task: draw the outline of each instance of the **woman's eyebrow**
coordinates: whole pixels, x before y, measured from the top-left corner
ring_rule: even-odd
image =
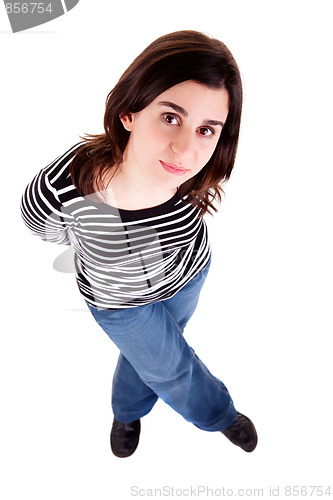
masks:
[[[188,113],[185,109],[178,105],[172,102],[168,101],[162,101],[158,103],[158,104],[162,106],[166,106],[171,108],[185,117],[188,117]],[[222,121],[216,120],[205,120],[203,123],[204,125],[219,126],[223,127],[224,123]]]
[[[224,125],[225,124],[221,121],[217,120],[206,120],[202,123],[205,125],[218,126],[219,124],[222,128]]]
[[[173,109],[177,112],[181,114],[186,117],[188,116],[188,112],[185,109],[178,105],[172,102],[168,101],[163,101],[159,102],[160,105],[169,107]]]

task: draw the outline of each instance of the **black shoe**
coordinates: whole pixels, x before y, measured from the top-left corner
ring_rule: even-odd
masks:
[[[140,433],[140,419],[130,423],[122,423],[114,419],[113,423],[110,437],[110,441],[111,447],[113,454],[120,458],[127,457],[133,454],[136,449],[138,445]]]
[[[231,425],[221,432],[234,444],[240,447],[247,452],[252,452],[256,448],[258,440],[256,430],[251,420],[247,417],[238,412],[236,418]]]

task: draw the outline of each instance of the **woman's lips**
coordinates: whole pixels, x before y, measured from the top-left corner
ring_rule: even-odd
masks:
[[[175,175],[177,175],[181,176],[186,174],[189,170],[190,169],[185,169],[174,164],[168,163],[162,162],[164,161],[159,160],[162,166],[166,171]]]

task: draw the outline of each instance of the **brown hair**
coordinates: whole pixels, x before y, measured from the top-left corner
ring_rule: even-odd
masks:
[[[130,133],[123,126],[119,118],[129,113],[139,112],[151,103],[158,95],[175,85],[185,81],[192,80],[214,89],[226,88],[229,96],[229,112],[216,148],[212,156],[204,168],[196,175],[179,186],[178,192],[181,197],[188,196],[187,201],[200,209],[200,215],[209,212],[209,208],[216,210],[212,202],[216,200],[220,203],[222,190],[221,183],[229,179],[235,160],[239,134],[242,104],[242,84],[238,67],[229,49],[220,41],[199,32],[186,30],[173,33],[160,37],[148,46],[133,62],[124,73],[116,85],[107,96],[104,123],[105,134],[96,135],[86,135],[85,141],[79,149],[71,163],[70,172],[72,181],[83,196],[93,193],[95,184],[101,190],[105,188],[102,181],[104,175],[112,166],[121,164]]]

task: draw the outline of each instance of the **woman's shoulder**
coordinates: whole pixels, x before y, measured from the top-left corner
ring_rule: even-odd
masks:
[[[70,164],[75,155],[82,144],[82,142],[76,144],[69,149],[64,153],[60,155],[48,165],[43,169],[46,176],[51,186],[56,189],[61,189],[67,185],[71,185],[70,168],[69,170]]]
[[[53,204],[58,203],[63,203],[74,198],[78,198],[79,194],[76,189],[72,181],[70,173],[70,166],[71,162],[82,143],[77,143],[62,154],[56,158],[39,172],[33,181],[38,192],[43,194],[44,197],[49,200],[57,200],[51,203]]]

